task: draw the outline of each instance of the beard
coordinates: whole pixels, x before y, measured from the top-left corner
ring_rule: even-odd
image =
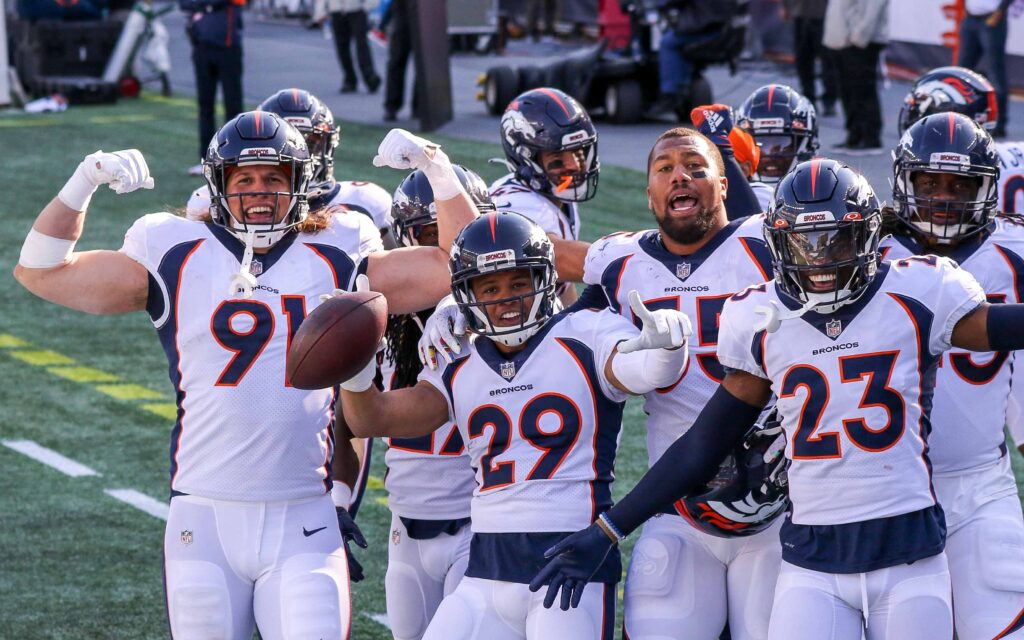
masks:
[[[717,209],[701,208],[698,214],[691,218],[683,220],[671,217],[666,212],[655,216],[661,232],[675,242],[682,244],[693,244],[703,239],[712,228],[717,217]]]

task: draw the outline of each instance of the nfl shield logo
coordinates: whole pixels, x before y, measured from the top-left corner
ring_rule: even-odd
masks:
[[[838,319],[834,319],[826,323],[826,335],[831,338],[836,338],[841,334],[842,330],[842,322]]]
[[[251,262],[249,272],[254,276],[258,276],[262,273],[263,269],[262,263],[258,260],[254,260]]]
[[[515,362],[509,361],[501,363],[500,370],[500,375],[507,380],[511,380],[515,376],[516,372],[516,367]]]
[[[393,529],[391,533],[391,541],[393,545],[398,545],[401,540],[401,532],[397,529]]]
[[[193,532],[190,530],[183,530],[180,535],[180,539],[183,545],[190,545],[193,541]]]
[[[677,278],[682,279],[687,279],[691,272],[691,264],[687,262],[676,264],[676,274]]]

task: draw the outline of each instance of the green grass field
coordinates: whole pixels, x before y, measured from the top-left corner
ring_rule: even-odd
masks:
[[[110,107],[73,108],[62,115],[0,116],[0,148],[5,151],[0,183],[4,224],[0,228],[3,313],[0,318],[0,440],[31,440],[94,469],[101,475],[73,478],[0,445],[0,512],[4,526],[0,546],[0,638],[159,638],[168,636],[160,577],[163,521],[107,496],[105,489],[134,489],[161,501],[166,499],[172,394],[163,353],[145,314],[100,318],[72,312],[34,298],[10,277],[22,240],[37,212],[52,198],[83,156],[97,149],[141,148],[157,182],[156,189],[118,197],[104,189],[94,198],[79,249],[117,248],[132,220],[145,213],[182,205],[199,181],[184,174],[195,150],[195,112],[191,100],[148,97]],[[354,638],[374,640],[392,636],[369,616],[385,611],[383,584],[390,517],[380,480],[384,472],[378,455],[369,492],[358,518],[371,547],[358,553],[368,578],[354,587]],[[641,172],[604,167],[599,196],[584,206],[584,237],[591,240],[610,231],[651,227]],[[385,128],[342,124],[342,144],[335,172],[345,179],[371,180],[392,191],[403,173],[373,168],[370,161]],[[642,413],[637,402],[630,402],[618,466],[617,496],[633,485],[646,465]],[[486,160],[501,155],[500,146],[438,138],[452,158],[492,180],[504,171]]]

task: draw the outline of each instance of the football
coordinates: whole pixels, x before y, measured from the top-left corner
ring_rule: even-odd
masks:
[[[360,371],[375,356],[387,325],[388,311],[386,298],[379,292],[348,292],[328,299],[312,311],[301,324],[290,345],[287,361],[287,374],[290,384],[296,388],[308,390],[327,388],[345,381]]]

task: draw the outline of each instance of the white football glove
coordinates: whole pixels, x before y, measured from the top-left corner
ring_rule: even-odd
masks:
[[[617,352],[624,354],[647,349],[671,349],[679,347],[685,344],[692,331],[690,320],[686,314],[680,311],[669,309],[660,309],[652,311],[646,308],[637,290],[631,290],[628,295],[630,307],[634,315],[642,321],[642,327],[639,336],[618,343]]]
[[[402,129],[398,128],[390,130],[378,147],[377,155],[373,159],[373,165],[379,167],[389,167],[397,169],[417,169],[423,172],[431,186],[435,200],[446,200],[456,197],[461,191],[461,185],[452,167],[450,160],[437,144]]]
[[[451,295],[443,298],[424,326],[422,334],[418,344],[418,352],[421,363],[433,370],[438,366],[436,355],[438,351],[448,364],[452,363],[455,355],[461,352],[461,342],[460,338],[466,335],[468,328],[466,319]]]
[[[81,162],[73,175],[59,193],[58,198],[68,207],[77,211],[84,211],[92,195],[100,185],[107,184],[116,194],[124,194],[141,188],[152,189],[155,184],[142,153],[136,149],[130,149],[109,153],[98,151],[89,155]]]
[[[351,378],[341,383],[340,386],[343,390],[354,392],[362,392],[367,390],[372,386],[376,376],[377,366],[377,360],[374,356],[360,371]],[[361,292],[370,291],[368,277],[364,274],[359,274],[355,281],[355,292]],[[321,296],[321,302],[346,292],[340,289],[334,289],[331,294],[325,294]]]

